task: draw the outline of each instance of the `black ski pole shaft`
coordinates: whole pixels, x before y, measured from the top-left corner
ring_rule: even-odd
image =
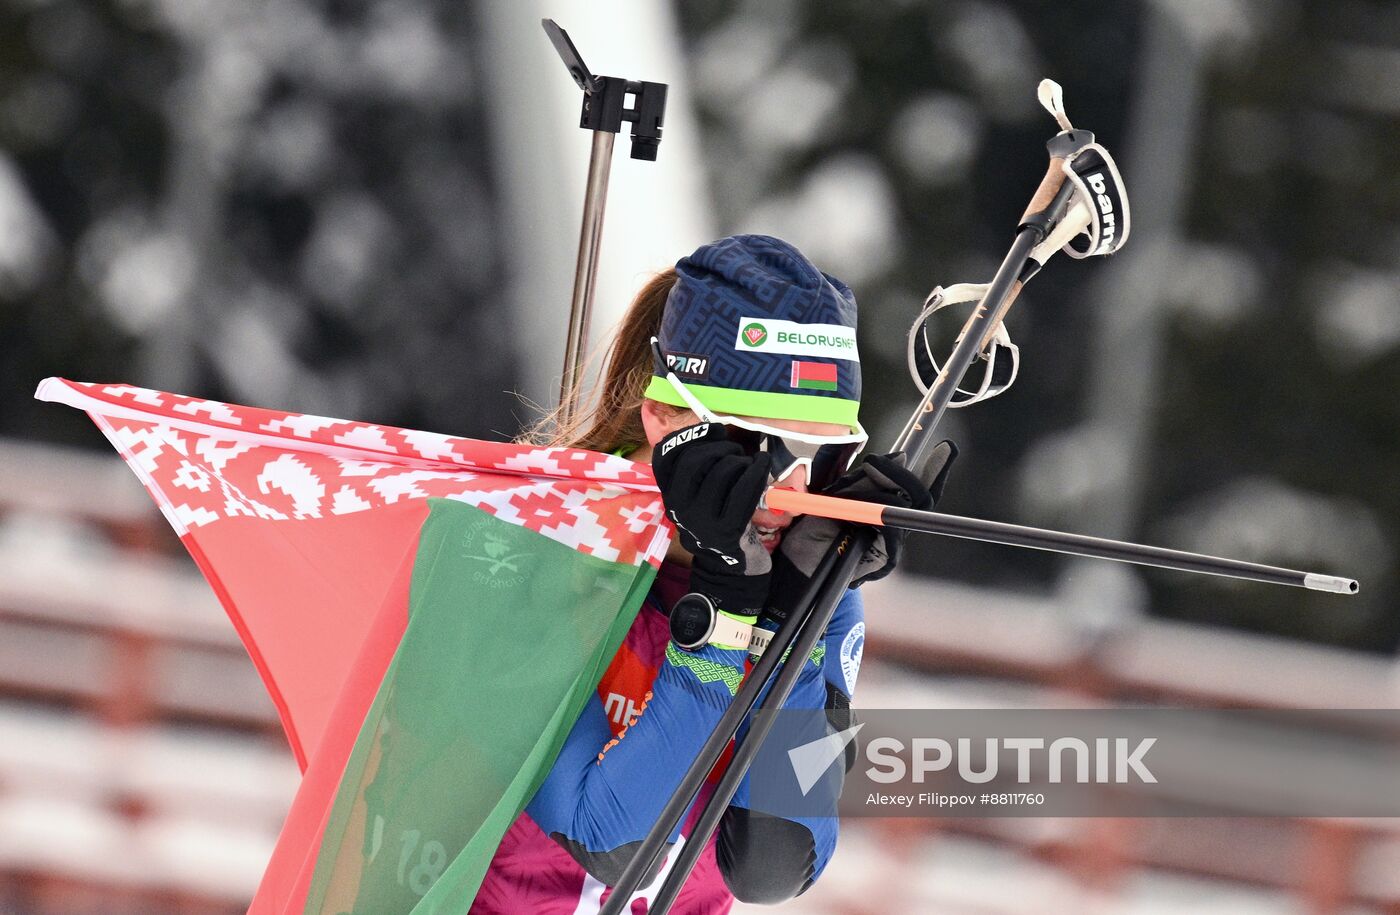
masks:
[[[1156,567],[1345,594],[1358,593],[1359,582],[1348,578],[1166,548],[1008,523],[781,490],[768,493],[767,504],[772,509],[854,522],[900,528],[906,530]]]
[[[919,466],[933,443],[931,433],[943,416],[962,377],[983,349],[985,340],[993,333],[1006,314],[1028,276],[1022,277],[1032,249],[1044,237],[1039,228],[1027,226],[1019,231],[1011,248],[988,288],[983,298],[964,327],[953,351],[892,450],[905,452],[910,466]]]
[[[750,729],[743,741],[737,744],[729,764],[696,822],[690,837],[683,846],[648,911],[654,915],[666,915],[698,861],[735,793],[776,720],[776,715],[755,714],[750,720]],[[758,710],[780,709],[792,692],[803,666],[824,633],[854,574],[861,557],[872,544],[874,534],[869,528],[847,529],[828,554],[837,553],[837,560],[792,646],[790,661],[779,672]]]
[[[622,915],[629,899],[651,876],[671,834],[682,819],[754,704],[763,686],[797,636],[817,597],[821,584],[838,557],[832,549],[818,566],[807,592],[797,604],[808,612],[795,613],[779,627],[770,644],[743,682],[731,703],[701,748],[614,886],[611,895],[600,911],[600,915]]]
[[[874,534],[845,529],[823,558],[808,593],[798,605],[807,608],[785,621],[704,746],[705,755],[696,759],[649,834],[634,856],[600,915],[621,915],[624,905],[652,869],[670,833],[675,829],[716,761],[756,703],[760,692],[779,659],[799,636],[808,636],[809,648],[822,633],[830,617],[810,632],[807,627],[817,622],[815,607],[834,607],[849,584],[857,559],[842,555],[842,550],[859,542],[861,548],[845,550],[859,557]],[[897,441],[895,449],[906,452],[910,468],[921,473],[933,443],[933,431],[955,392],[958,383],[1006,313],[1021,287],[1039,268],[1030,255],[1061,214],[1069,197],[1058,157],[1052,156],[1049,168],[1021,219],[1020,230],[981,302],[965,324],[959,342]],[[716,804],[717,793],[710,798],[700,819],[710,825],[709,831],[693,830],[662,888],[673,900],[712,834],[721,812],[748,767],[731,762],[724,779],[733,778],[733,785],[723,804]],[[835,574],[838,562],[851,564],[844,575]],[[796,677],[800,665],[790,665],[782,673]],[[664,915],[667,907],[650,907],[656,915]]]
[[[958,382],[1019,293],[1031,251],[1046,233],[1041,225],[1022,227],[979,305],[964,326],[959,342],[898,440],[895,450],[905,450],[910,466],[920,470],[930,448],[934,429],[950,402]],[[768,727],[756,718],[744,742],[739,747],[672,867],[656,901],[648,909],[655,915],[664,915],[688,877],[763,739]],[[855,538],[852,548],[846,550],[823,583],[817,598],[818,609],[807,612],[794,652],[805,642],[809,653],[829,621],[830,612],[823,619],[820,608],[833,610],[849,584],[856,563],[873,536],[867,530],[852,534],[848,529],[846,536]],[[761,708],[782,707],[800,670],[800,664],[785,665]],[[1066,196],[1057,182],[1046,194],[1045,189],[1054,172],[1054,168],[1035,196],[1049,212],[1059,208]],[[755,703],[751,699],[738,721],[745,718]],[[771,645],[761,660],[769,659],[775,652]],[[842,551],[835,543],[826,558]],[[750,680],[758,680],[757,668],[750,674]],[[737,695],[729,710],[741,704]],[[1032,214],[1033,204],[1023,222]]]

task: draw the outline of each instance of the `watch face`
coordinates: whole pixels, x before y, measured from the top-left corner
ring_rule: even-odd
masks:
[[[711,602],[702,595],[691,593],[684,596],[677,601],[670,614],[670,628],[673,641],[680,647],[687,650],[696,650],[706,645],[714,625],[715,610]]]

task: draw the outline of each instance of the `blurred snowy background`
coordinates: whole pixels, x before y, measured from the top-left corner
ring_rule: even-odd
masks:
[[[0,0],[0,912],[237,912],[254,885],[296,780],[252,671],[177,543],[85,417],[29,399],[40,377],[123,381],[214,398],[481,437],[511,436],[556,389],[587,155],[574,89],[537,24],[557,17],[596,73],[669,82],[673,89],[658,163],[615,158],[595,341],[645,276],[719,233],[756,230],[786,236],[858,292],[867,392],[863,418],[877,442],[891,439],[914,400],[902,363],[906,324],[932,285],[988,280],[1041,173],[1052,123],[1033,99],[1042,75],[1062,83],[1070,117],[1114,150],[1133,197],[1133,241],[1111,262],[1057,262],[1032,284],[1008,323],[1023,352],[1022,383],[1006,396],[947,419],[964,452],[945,509],[1356,576],[1363,592],[1351,599],[930,539],[873,604],[866,706],[1118,701],[1336,708],[1396,705],[1400,692],[1400,170],[1400,6],[1380,0],[1162,0],[1138,3],[689,0],[683,3],[469,0]],[[1233,822],[854,823],[829,874],[793,912],[1400,911],[1400,841],[1385,825]]]

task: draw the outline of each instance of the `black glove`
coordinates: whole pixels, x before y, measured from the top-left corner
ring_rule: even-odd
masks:
[[[653,454],[653,471],[668,514],[678,529],[681,545],[693,555],[691,589],[709,596],[720,609],[735,613],[753,613],[762,607],[767,596],[772,562],[750,521],[767,486],[771,461],[768,453],[746,455],[739,444],[729,441],[722,424],[702,423],[678,431],[659,442]]]
[[[953,442],[945,440],[934,447],[926,467],[933,481],[927,488],[919,477],[905,467],[903,453],[866,456],[855,469],[836,480],[821,494],[898,507],[931,510],[940,498],[950,470],[958,452]],[[801,597],[820,560],[837,537],[843,523],[811,514],[798,519],[784,535],[775,561],[774,584],[766,614],[780,621],[797,608],[788,604]],[[858,563],[851,587],[887,576],[897,565],[907,531],[880,527],[874,542]]]

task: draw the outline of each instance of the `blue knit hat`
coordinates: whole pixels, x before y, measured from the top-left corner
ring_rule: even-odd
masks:
[[[666,301],[658,340],[667,365],[658,366],[644,396],[676,406],[687,405],[664,375],[671,370],[706,408],[722,414],[846,424],[856,432],[861,382],[856,336],[857,303],[848,286],[820,271],[795,247],[772,236],[739,234],[703,246],[676,263],[677,280]]]

